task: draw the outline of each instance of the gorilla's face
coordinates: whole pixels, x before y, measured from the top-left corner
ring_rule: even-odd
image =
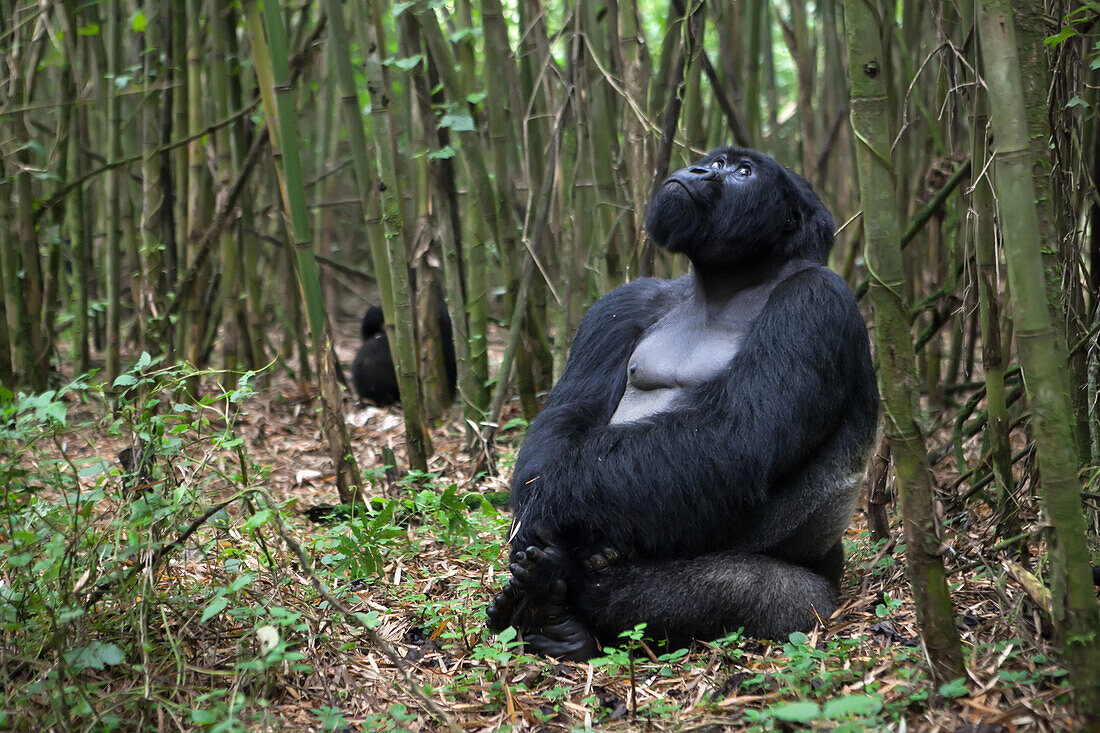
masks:
[[[697,266],[708,267],[734,266],[765,258],[781,261],[799,257],[823,263],[832,245],[833,222],[830,214],[805,181],[762,153],[731,147],[714,151],[695,164],[672,174],[660,187],[650,203],[646,221],[647,230],[656,243],[670,251],[686,254]]]

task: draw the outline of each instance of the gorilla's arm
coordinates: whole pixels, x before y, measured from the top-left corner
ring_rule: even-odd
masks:
[[[587,440],[591,431],[608,424],[625,390],[628,361],[642,335],[666,308],[668,299],[679,283],[656,279],[641,279],[615,289],[595,303],[582,320],[572,344],[565,369],[547,399],[543,409],[529,427],[513,475],[512,500],[516,506],[525,505],[530,494],[530,478],[541,474],[553,464],[567,458],[568,453]]]
[[[618,547],[667,557],[716,549],[726,544],[732,521],[744,507],[769,502],[769,488],[800,467],[839,429],[847,411],[856,412],[849,419],[873,422],[876,396],[865,327],[849,289],[837,275],[821,267],[802,271],[778,285],[726,373],[692,390],[690,406],[630,424],[607,425],[625,386],[625,366],[637,337],[626,343],[603,343],[604,353],[589,354],[585,350],[593,333],[578,334],[569,363],[574,393],[563,376],[544,412],[532,425],[521,463],[517,463],[513,484],[519,527],[513,546],[523,548],[538,530],[608,542]]]

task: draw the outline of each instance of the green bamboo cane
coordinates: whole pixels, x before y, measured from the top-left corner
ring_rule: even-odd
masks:
[[[905,279],[894,199],[895,188],[887,107],[887,92],[878,19],[869,0],[845,0],[845,10],[851,90],[851,121],[857,140],[857,156],[868,267],[871,273],[870,291],[873,305],[880,385],[885,406],[885,431],[890,443],[905,532],[908,567],[922,640],[934,681],[939,684],[964,675],[961,649],[935,525],[933,485],[924,439],[917,422],[915,355],[909,328],[909,308],[905,295]]]
[[[386,309],[387,300],[392,310],[392,288],[385,239],[376,235],[381,230],[369,222],[378,215],[377,197],[372,189],[373,174],[369,153],[350,54],[350,42],[341,2],[337,0],[326,0],[325,5],[332,37],[329,47],[335,69],[343,123],[347,131],[353,169],[361,206],[361,211],[368,234],[373,269],[384,312],[393,313]]]
[[[524,180],[530,182],[520,162],[515,141],[523,139],[519,130],[524,107],[515,98],[514,91],[518,91],[518,76],[499,0],[481,0],[481,11],[484,40],[484,60],[487,94],[489,149],[495,185],[495,203],[499,225],[498,249],[505,275],[505,309],[514,313],[515,297],[521,286],[524,259],[521,246],[521,224],[515,212],[529,207],[519,197],[518,188]],[[531,349],[525,341],[516,353],[517,389],[525,417],[530,420],[538,410]],[[517,313],[523,321],[527,321],[527,308]]]
[[[1012,452],[1009,440],[1009,428],[1005,384],[1005,356],[1001,336],[999,295],[995,286],[998,274],[995,242],[993,193],[988,176],[974,182],[971,200],[974,246],[978,268],[976,275],[979,287],[979,314],[982,337],[982,359],[988,416],[986,430],[990,446],[991,464],[996,481],[1002,519],[998,524],[998,536],[1009,537],[1019,533],[1018,507],[1013,493],[1015,486],[1012,470]],[[984,93],[975,94],[971,130],[972,160],[985,161],[987,153],[988,100]]]
[[[111,169],[105,181],[107,206],[106,255],[107,313],[107,334],[106,377],[109,384],[114,382],[120,371],[121,274],[120,269],[121,250],[120,239],[121,235],[120,190],[124,183],[123,168],[117,167]],[[107,73],[112,82],[107,84],[107,160],[118,160],[121,156],[120,130],[121,126],[121,115],[117,88],[113,81],[120,72],[122,60],[121,23],[121,3],[117,0],[112,0],[108,3],[106,21]]]
[[[262,20],[255,0],[245,1],[246,23],[252,45],[254,61],[269,128],[283,202],[293,242],[300,291],[306,303],[314,354],[318,362],[322,412],[322,430],[326,437],[334,464],[338,490],[342,501],[347,504],[356,499],[360,477],[343,417],[339,388],[336,382],[327,317],[324,311],[319,276],[311,240],[310,225],[300,166],[293,88],[289,80],[289,68],[284,25],[277,0],[266,0]]]
[[[1073,697],[1080,713],[1094,724],[1100,721],[1100,614],[1092,581],[1074,436],[1074,417],[1067,371],[1067,354],[1049,309],[1042,249],[1058,247],[1041,228],[1031,170],[1035,153],[1030,145],[1012,4],[1003,0],[985,0],[980,17],[985,82],[989,92],[996,143],[995,187],[999,203],[1019,358],[1023,372],[1040,472],[1044,508],[1050,528],[1048,536],[1053,622],[1069,668]]]
[[[748,48],[746,52],[747,69],[745,70],[744,95],[746,123],[753,147],[760,148],[762,141],[762,134],[760,92],[761,64],[760,62],[762,38],[766,29],[764,7],[766,0],[748,0],[748,9],[742,12],[748,26]]]
[[[623,121],[623,148],[626,167],[626,178],[630,200],[626,203],[630,208],[634,223],[633,230],[635,241],[626,243],[634,261],[640,252],[648,193],[648,178],[653,152],[653,139],[642,120],[631,110],[625,114]],[[620,50],[624,66],[623,70],[627,94],[641,110],[647,108],[646,95],[652,73],[650,60],[645,50],[643,33],[636,0],[620,0],[619,7],[618,31]],[[568,160],[574,155],[566,155]]]
[[[201,28],[201,0],[187,0],[179,5],[185,6],[187,43],[185,71],[188,103],[186,114],[186,128],[191,139],[186,148],[187,174],[184,199],[186,203],[185,237],[181,241],[181,262],[190,267],[197,257],[197,241],[206,223],[203,202],[206,180],[204,141],[195,135],[203,128],[203,104],[198,101],[204,98],[202,61],[205,36]],[[177,330],[179,353],[197,367],[202,367],[205,312],[204,293],[198,288],[181,295],[185,300],[180,311],[180,319]]]
[[[490,409],[489,377],[487,351],[487,253],[482,228],[486,230],[491,241],[499,243],[501,227],[495,202],[496,196],[488,171],[488,153],[481,135],[475,130],[464,130],[458,133],[463,150],[463,161],[468,169],[468,176],[473,182],[478,204],[467,208],[481,213],[466,251],[468,264],[467,293],[472,380],[477,388],[469,402],[471,409],[466,418],[480,424]],[[414,7],[430,54],[435,62],[446,94],[452,100],[465,100],[476,91],[472,86],[475,64],[473,44],[469,37],[459,42],[461,72],[450,45],[443,36],[437,16],[421,1]],[[459,20],[465,28],[471,28],[469,3],[459,3]],[[473,105],[467,108],[476,121]]]
[[[363,27],[365,41],[363,45],[367,86],[371,104],[371,116],[376,139],[375,149],[388,265],[392,287],[391,311],[384,313],[393,353],[405,423],[410,466],[421,471],[427,471],[427,459],[431,452],[431,442],[423,417],[417,374],[417,361],[411,295],[407,264],[399,183],[397,176],[396,134],[392,125],[391,103],[393,96],[387,73],[382,64],[383,38],[382,27],[383,9],[382,0],[367,2],[368,12]]]
[[[442,255],[445,283],[444,296],[453,327],[459,397],[462,401],[464,417],[470,421],[466,425],[467,436],[471,438],[477,433],[477,426],[485,416],[480,410],[472,411],[472,401],[477,388],[470,362],[470,341],[464,283],[457,247],[459,233],[455,226],[459,213],[451,209],[455,182],[447,179],[454,176],[454,165],[445,168],[441,152],[441,131],[437,130],[431,106],[430,92],[426,88],[430,76],[422,70],[411,70],[413,75],[420,73],[422,78],[413,80],[414,84],[421,85],[416,96],[421,137],[429,152],[427,169],[431,191],[433,220]],[[418,18],[412,12],[402,15],[404,42],[411,43],[422,40],[423,36]],[[435,318],[437,303],[431,303],[420,311],[429,321]],[[428,52],[427,59],[433,67],[432,73],[439,76],[434,66],[437,62]],[[423,296],[433,295],[428,290]]]
[[[626,281],[629,254],[621,226],[617,226],[620,203],[614,168],[611,162],[618,159],[618,137],[622,115],[619,109],[619,99],[613,92],[596,64],[589,63],[584,67],[588,73],[585,116],[588,120],[587,131],[591,137],[589,168],[595,183],[596,211],[595,221],[598,228],[594,233],[595,240],[606,244],[598,254],[605,258],[608,281],[605,288],[610,289]],[[610,43],[607,34],[608,23],[597,16],[602,9],[595,2],[580,3],[580,16],[577,20],[581,23],[585,45],[581,50],[582,54],[598,54],[603,68],[612,68],[608,62]]]
[[[1031,175],[1036,197],[1047,291],[1047,302],[1059,339],[1070,346],[1084,339],[1087,326],[1085,320],[1069,315],[1084,312],[1084,289],[1082,278],[1065,272],[1076,267],[1076,256],[1064,256],[1062,243],[1069,240],[1066,224],[1068,217],[1060,216],[1059,198],[1054,185],[1056,175],[1050,145],[1052,109],[1048,95],[1051,85],[1048,64],[1049,49],[1045,41],[1050,31],[1045,3],[1031,0],[1013,3],[1012,8],[1017,32],[1019,63],[1032,157]],[[1070,349],[1069,356],[1072,396],[1076,418],[1075,433],[1080,467],[1086,465],[1091,455],[1089,436],[1086,349]]]
[[[228,228],[220,234],[221,276],[218,295],[219,306],[213,310],[223,313],[222,363],[225,370],[223,380],[227,389],[235,386],[239,355],[243,340],[238,315],[243,306],[238,279],[240,256],[234,231]],[[228,35],[235,32],[236,28],[226,28],[228,23],[235,20],[235,15],[226,16],[219,11],[223,4],[218,0],[210,0],[211,56],[210,72],[212,80],[215,115],[218,119],[227,118],[231,108],[229,100]],[[228,191],[240,164],[240,152],[237,148],[236,141],[227,127],[222,127],[214,132],[218,191]]]

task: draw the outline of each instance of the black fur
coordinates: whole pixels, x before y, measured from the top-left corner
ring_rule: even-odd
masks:
[[[363,341],[352,364],[352,382],[360,399],[381,406],[385,406],[398,403],[400,399],[395,370],[384,326],[383,310],[377,306],[370,306],[361,321],[360,332]],[[445,307],[441,304],[439,310],[439,325],[444,354],[444,361],[449,393],[452,399],[456,389],[457,373],[451,321]]]
[[[522,571],[489,611],[491,626],[518,625],[526,636],[542,637],[550,590],[566,582],[572,636],[582,629],[604,642],[642,620],[652,633],[679,642],[713,637],[743,626],[750,635],[777,636],[813,626],[813,611],[826,618],[833,609],[842,566],[841,536],[848,525],[876,425],[878,398],[865,324],[844,281],[823,265],[832,245],[833,219],[804,180],[761,153],[729,147],[670,177],[651,201],[646,226],[656,243],[692,259],[695,273],[673,281],[645,279],[626,284],[600,299],[582,320],[562,376],[529,429],[516,463],[512,486],[515,517],[513,564],[520,554]],[[777,284],[725,371],[690,390],[688,398],[671,411],[624,424],[609,424],[627,384],[627,363],[644,333],[675,305],[691,297],[697,278],[770,271],[794,260],[808,260],[804,268]],[[591,654],[591,643],[551,642],[533,644],[536,651],[577,659]],[[526,550],[549,547],[564,551],[532,561]],[[607,565],[604,547],[626,558]],[[552,621],[560,626],[562,615],[555,606]]]

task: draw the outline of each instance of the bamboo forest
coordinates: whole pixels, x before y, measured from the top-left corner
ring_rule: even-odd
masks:
[[[1100,727],[1100,2],[1062,0],[183,0],[0,0],[0,730],[607,731],[1085,731]]]

